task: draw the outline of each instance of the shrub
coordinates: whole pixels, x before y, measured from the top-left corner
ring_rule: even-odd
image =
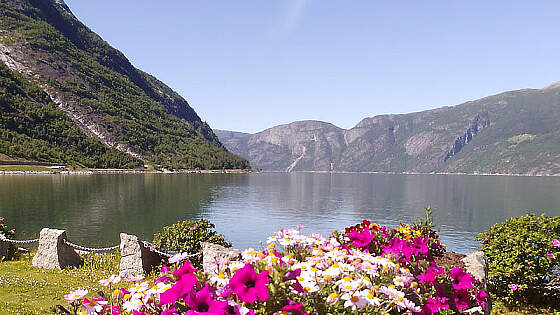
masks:
[[[216,226],[205,219],[200,219],[196,220],[187,220],[178,222],[170,226],[165,226],[162,232],[157,232],[154,236],[153,244],[164,251],[172,251],[178,253],[186,252],[192,254],[202,252],[201,242],[207,242],[217,244],[226,247],[231,247],[231,243],[227,242],[222,234],[218,234],[214,229]],[[202,255],[191,257],[190,261],[199,268],[202,262]]]
[[[545,284],[553,277],[554,267],[560,263],[560,217],[547,217],[543,215],[537,217],[531,213],[519,218],[512,218],[500,224],[496,224],[487,231],[478,235],[476,239],[482,242],[481,249],[488,256],[489,266],[489,283],[491,292],[508,304],[532,303],[537,304],[544,302],[549,304],[554,300],[559,300],[558,294],[546,289]]]
[[[11,228],[6,224],[6,220],[4,217],[0,217],[0,234],[4,236],[5,238],[12,239],[15,237],[15,229]],[[0,261],[5,260],[10,260],[16,258],[17,254],[17,247],[10,243],[8,243],[8,252],[6,257],[4,257],[0,256]]]

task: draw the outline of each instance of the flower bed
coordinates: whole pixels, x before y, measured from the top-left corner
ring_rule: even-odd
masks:
[[[300,234],[300,229],[284,229],[277,232],[267,240],[269,245],[263,250],[245,249],[241,261],[216,261],[208,270],[197,270],[180,254],[169,259],[169,263],[162,266],[159,277],[152,282],[133,279],[129,286],[123,286],[120,278],[116,276],[100,281],[109,287],[109,291],[100,293],[98,298],[85,298],[87,291],[79,289],[69,293],[66,297],[71,307],[58,307],[62,312],[77,313],[84,310],[89,314],[296,314],[429,314],[483,313],[486,306],[486,293],[480,289],[482,285],[462,268],[447,268],[437,265],[434,258],[443,254],[445,248],[440,244],[438,234],[433,231],[428,217],[427,221],[410,226],[402,224],[396,229],[365,221],[342,232],[334,232],[328,239],[318,234],[306,235]]]

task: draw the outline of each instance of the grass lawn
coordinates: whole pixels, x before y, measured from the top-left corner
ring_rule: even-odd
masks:
[[[68,305],[63,296],[70,291],[79,288],[89,289],[89,297],[103,288],[97,281],[108,277],[112,274],[118,274],[120,257],[118,254],[104,254],[100,255],[92,254],[83,256],[85,264],[80,268],[71,268],[64,270],[45,270],[31,267],[32,254],[23,254],[19,260],[14,261],[0,262],[0,314],[51,314],[55,312],[55,305],[60,304],[64,306]]]

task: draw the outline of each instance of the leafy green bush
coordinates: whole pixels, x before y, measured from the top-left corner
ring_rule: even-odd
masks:
[[[6,221],[4,217],[0,217],[0,234],[4,237],[9,239],[13,239],[15,235],[15,229],[9,227],[6,223]],[[10,260],[15,258],[17,253],[17,247],[10,243],[8,243],[8,252],[6,257],[4,257],[0,256],[0,261],[5,260]]]
[[[560,302],[560,296],[556,292],[545,289],[545,284],[558,274],[554,275],[554,268],[560,264],[560,217],[547,217],[543,215],[537,217],[531,213],[519,218],[512,218],[503,223],[494,225],[487,231],[478,235],[476,239],[482,242],[481,248],[489,259],[489,279],[490,291],[496,296],[508,304],[534,303],[535,304]]]
[[[154,236],[153,244],[162,250],[167,251],[174,251],[178,253],[187,252],[191,254],[202,252],[201,242],[207,242],[217,244],[226,247],[231,247],[231,243],[227,242],[222,234],[218,234],[214,229],[216,226],[206,219],[199,219],[197,220],[187,220],[178,222],[170,226],[165,226],[162,232],[157,232]],[[196,266],[201,266],[202,260],[202,255],[190,257],[190,261]]]

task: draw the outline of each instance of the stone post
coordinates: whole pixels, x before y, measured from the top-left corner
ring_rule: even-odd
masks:
[[[65,230],[59,230],[55,229],[43,228],[40,233],[38,249],[36,254],[33,258],[32,263],[33,267],[48,269],[63,269],[69,266],[79,266],[83,263],[81,257],[77,254],[73,248],[64,243],[67,238]]]
[[[207,242],[201,242],[203,258],[203,267],[205,271],[212,271],[216,264],[222,264],[226,261],[237,261],[241,259],[241,250],[227,248],[220,245]]]
[[[483,284],[483,288],[487,293],[488,269],[488,263],[486,255],[482,251],[478,251],[467,255],[462,260],[465,265],[466,271],[470,273],[474,278],[478,280]],[[487,299],[487,305],[485,315],[490,315],[492,307],[492,301],[489,293]]]
[[[162,259],[159,255],[151,251],[139,240],[137,236],[120,233],[120,245],[121,257],[119,274],[121,277],[138,276],[150,273],[154,268],[161,263]]]

